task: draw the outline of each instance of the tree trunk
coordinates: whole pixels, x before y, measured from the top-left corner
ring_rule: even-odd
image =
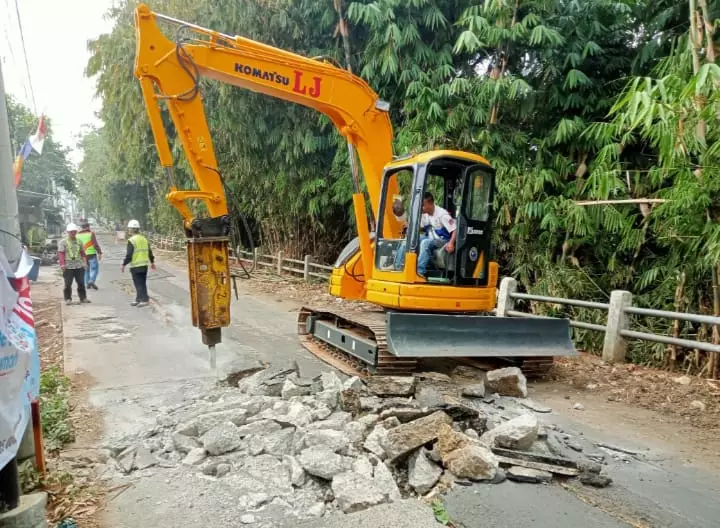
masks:
[[[490,77],[496,81],[501,79],[506,71],[509,60],[510,48],[510,43],[507,43],[501,51],[500,67],[494,66],[492,71]],[[492,106],[489,124],[493,125],[497,123],[499,112],[499,102],[496,101]],[[509,28],[511,29],[517,24],[517,17],[520,6],[520,0],[516,0],[516,2]]]
[[[349,72],[352,73],[351,57],[351,50],[349,38],[349,31],[344,19],[343,8],[343,0],[334,0],[334,7],[338,15],[337,31],[341,36],[343,43],[344,52],[346,61],[346,67]]]
[[[706,40],[706,51],[705,49],[707,63],[715,63],[716,57],[714,42],[715,27],[710,16],[707,0],[697,0],[702,13],[702,19]]]

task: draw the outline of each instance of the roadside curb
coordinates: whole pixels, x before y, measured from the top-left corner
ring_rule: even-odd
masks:
[[[47,492],[37,492],[29,494],[22,495],[17,508],[0,515],[0,528],[47,528],[47,523],[45,516],[45,511],[47,500]]]

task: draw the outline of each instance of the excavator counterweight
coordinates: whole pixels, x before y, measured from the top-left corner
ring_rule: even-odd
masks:
[[[298,317],[298,334],[306,349],[346,371],[367,374],[405,374],[412,371],[420,358],[509,358],[544,370],[556,355],[575,355],[568,321],[542,318],[522,319],[489,316],[495,307],[499,265],[491,260],[495,171],[487,159],[471,152],[439,150],[393,159],[389,108],[363,79],[323,59],[313,59],[238,36],[224,34],[158,14],[141,3],[134,12],[137,39],[135,67],[156,145],[170,188],[166,198],[182,214],[186,231],[193,321],[213,353],[223,327],[230,325],[230,299],[228,241],[230,223],[226,196],[200,94],[201,76],[308,107],[326,115],[349,145],[353,185],[352,206],[358,234],[336,260],[327,290],[337,298],[366,301],[365,309],[352,311],[318,307],[301,308]],[[161,105],[166,106],[197,184],[196,190],[178,190],[175,183],[172,153],[162,119]],[[176,25],[182,34],[171,40],[161,31],[157,20]],[[201,201],[207,214],[196,218],[187,201]],[[367,204],[372,212],[372,222],[366,216]],[[360,173],[367,191],[360,189]],[[362,170],[357,171],[356,154]]]

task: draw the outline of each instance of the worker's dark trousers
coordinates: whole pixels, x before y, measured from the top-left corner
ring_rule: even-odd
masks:
[[[66,269],[63,271],[64,285],[64,300],[71,300],[72,296],[72,285],[74,279],[76,283],[78,296],[81,301],[86,298],[86,291],[84,279],[85,277],[85,268],[78,268],[76,269]]]
[[[149,302],[149,298],[147,288],[147,282],[148,266],[141,266],[143,267],[131,268],[131,273],[136,292],[136,302]]]

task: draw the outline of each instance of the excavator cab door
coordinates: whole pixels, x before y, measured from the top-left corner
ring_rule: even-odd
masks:
[[[455,273],[454,282],[458,285],[467,285],[486,286],[488,281],[488,270],[490,258],[491,234],[493,215],[494,177],[494,169],[482,164],[466,167],[461,182],[461,198],[457,208],[457,225],[456,246],[453,257],[455,261]]]

